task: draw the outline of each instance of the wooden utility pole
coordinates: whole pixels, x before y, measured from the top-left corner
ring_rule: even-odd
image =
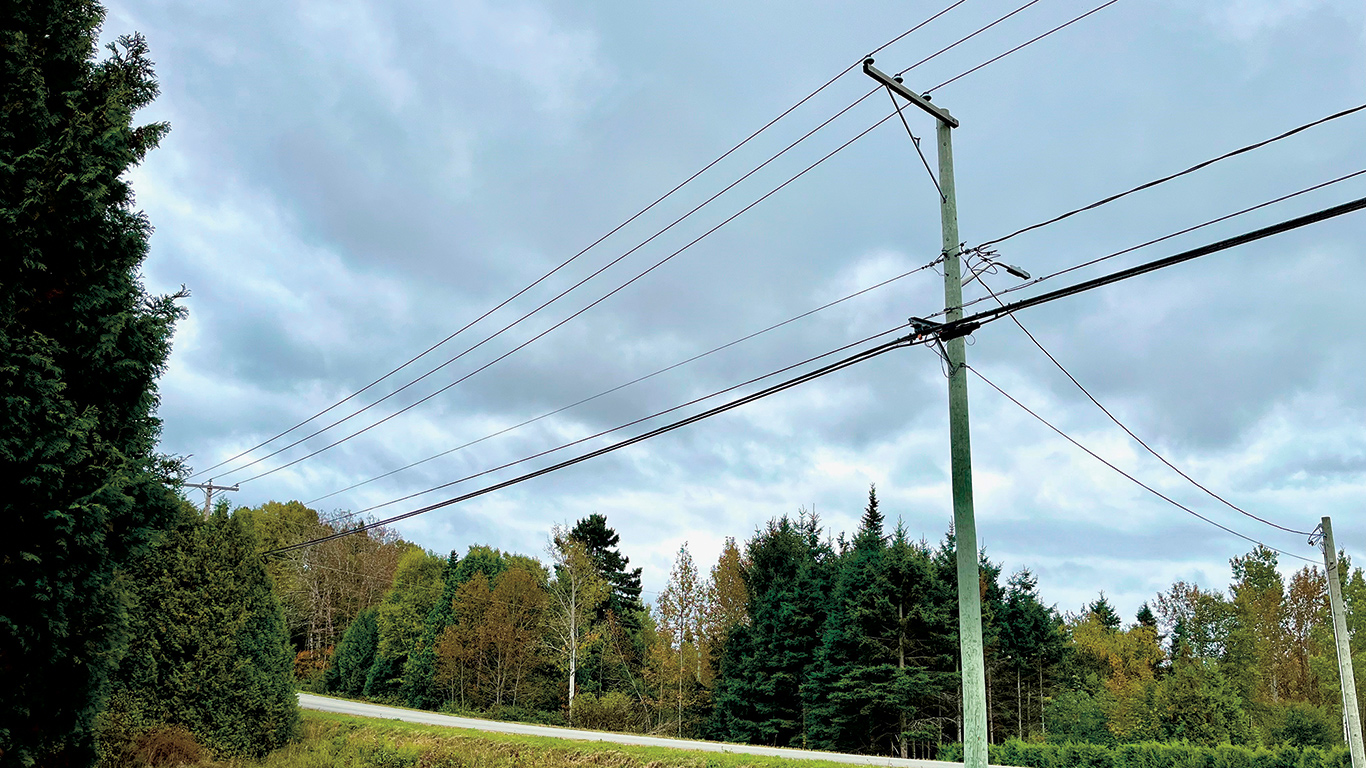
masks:
[[[205,493],[204,516],[207,519],[212,510],[212,498],[214,491],[229,491],[234,492],[239,490],[238,485],[230,486],[217,486],[213,484],[213,480],[211,478],[207,483],[201,484],[184,484],[186,488],[202,489]]]
[[[985,674],[981,623],[980,582],[973,499],[964,333],[942,339],[949,368],[949,421],[952,489],[959,606],[959,632],[962,667],[964,768],[986,768],[988,739]],[[951,131],[960,123],[948,112],[906,87],[899,77],[890,77],[873,66],[873,58],[864,60],[864,72],[890,90],[936,118],[939,174],[937,182],[941,199],[942,254],[945,282],[946,324],[962,319],[962,280],[951,137]]]
[[[1318,537],[1321,544],[1329,590],[1330,605],[1341,684],[1344,718],[1352,768],[1366,768],[1366,752],[1363,748],[1363,740],[1360,713],[1357,700],[1354,673],[1342,597],[1340,563],[1334,541],[1330,518],[1326,516],[1321,519]]]

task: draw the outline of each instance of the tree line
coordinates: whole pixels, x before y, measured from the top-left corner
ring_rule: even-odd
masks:
[[[393,562],[391,583],[365,607],[353,602],[348,622],[307,602],[322,591],[286,586],[302,599],[294,610],[299,673],[313,689],[409,706],[539,722],[876,754],[931,757],[962,738],[955,541],[951,530],[935,545],[885,521],[873,488],[854,534],[832,536],[812,513],[775,518],[741,543],[730,537],[716,563],[699,568],[685,544],[679,551],[668,582],[652,601],[641,600],[640,578],[605,518],[596,514],[550,533],[543,559],[478,545],[442,557],[384,536],[347,546],[370,554],[363,568],[332,566],[338,578],[375,580]],[[1103,594],[1073,613],[1042,603],[1035,575],[1022,567],[1009,576],[983,552],[979,554],[990,740],[1114,745],[1157,741],[1196,744],[1327,746],[1340,743],[1340,700],[1323,571],[1309,566],[1283,579],[1274,552],[1260,547],[1233,560],[1227,593],[1178,581],[1143,605],[1131,622],[1123,620]],[[1356,654],[1366,642],[1366,582],[1360,568],[1348,568],[1343,583]],[[296,585],[315,568],[299,558],[274,564],[278,585]],[[275,516],[314,514],[293,504],[238,511],[266,527]],[[330,626],[335,645],[321,645],[311,626]]]

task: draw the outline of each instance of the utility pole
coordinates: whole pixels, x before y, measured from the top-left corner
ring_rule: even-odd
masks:
[[[1330,518],[1326,516],[1321,519],[1318,535],[1310,539],[1311,544],[1318,538],[1323,551],[1340,677],[1347,739],[1353,768],[1366,768],[1366,752],[1363,748],[1363,740],[1360,714],[1357,701],[1354,673],[1341,591],[1340,563],[1334,541]]]
[[[949,417],[952,489],[959,606],[959,628],[962,677],[964,768],[984,768],[988,765],[986,692],[981,623],[980,584],[971,473],[971,460],[964,336],[971,331],[940,335],[949,368]],[[942,250],[945,281],[946,324],[963,318],[961,266],[952,153],[951,131],[960,124],[949,112],[930,103],[930,99],[915,93],[902,84],[901,78],[889,76],[875,68],[871,57],[864,62],[863,71],[886,88],[936,117],[941,214]],[[912,320],[920,331],[932,324]]]
[[[213,480],[211,478],[207,483],[201,484],[187,484],[183,487],[201,489],[205,491],[204,517],[207,519],[211,512],[212,498],[214,491],[230,491],[234,492],[239,490],[238,485],[230,486],[217,486],[213,484]]]

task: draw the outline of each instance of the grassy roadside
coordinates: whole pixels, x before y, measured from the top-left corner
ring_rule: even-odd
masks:
[[[734,766],[755,766],[761,768],[794,768],[793,762],[782,758],[579,741],[547,737],[492,733],[304,710],[303,736],[300,742],[277,751],[258,762],[240,763],[241,768],[512,768],[727,768]],[[802,760],[799,768],[849,768],[840,763]]]

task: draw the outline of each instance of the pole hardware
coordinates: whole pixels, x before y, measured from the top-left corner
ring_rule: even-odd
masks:
[[[189,488],[202,489],[205,493],[204,515],[206,520],[211,511],[212,498],[215,491],[228,491],[235,492],[239,490],[239,486],[236,484],[232,486],[222,486],[214,485],[211,478],[207,483],[199,484],[185,484],[184,487]]]
[[[931,104],[929,97],[916,94],[904,85],[900,77],[892,77],[873,66],[874,59],[868,58],[863,61],[863,72],[902,97],[934,116],[938,120],[954,128],[959,127],[959,121],[946,110]]]

